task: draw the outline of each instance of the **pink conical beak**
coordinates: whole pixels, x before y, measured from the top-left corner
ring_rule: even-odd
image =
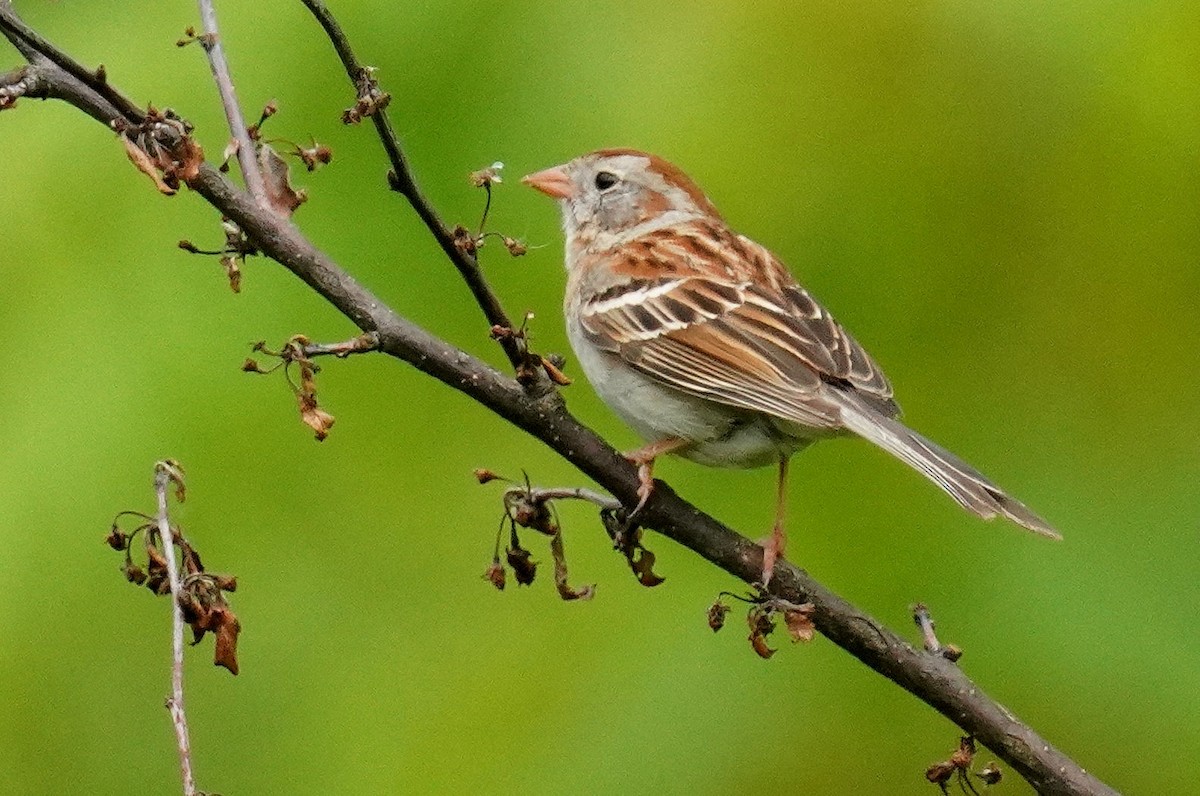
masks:
[[[575,188],[569,177],[561,165],[522,177],[522,182],[547,195],[557,199],[569,199],[575,194]]]

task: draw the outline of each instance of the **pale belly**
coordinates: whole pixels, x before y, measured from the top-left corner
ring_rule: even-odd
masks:
[[[757,412],[747,411],[699,398],[668,387],[626,365],[620,366],[615,355],[597,349],[569,324],[568,333],[582,369],[598,395],[625,422],[649,443],[675,437],[690,441],[691,445],[678,451],[677,455],[708,466],[735,468],[750,468],[773,464],[819,439],[830,435],[829,431],[814,429]]]

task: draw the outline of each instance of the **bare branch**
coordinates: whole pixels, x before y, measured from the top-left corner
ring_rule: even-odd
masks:
[[[182,484],[182,474],[175,463],[168,461],[156,462],[154,483],[157,499],[156,522],[167,564],[172,610],[172,692],[166,703],[172,719],[179,753],[184,796],[196,796],[197,791],[192,766],[189,732],[184,703],[183,673],[184,661],[184,619],[180,601],[182,590],[175,554],[175,542],[168,512],[168,489],[171,483]]]
[[[456,244],[453,232],[441,219],[431,204],[420,190],[385,109],[381,107],[370,115],[392,167],[388,184],[407,199],[467,284],[490,326],[512,328],[512,323],[483,275],[476,257],[464,251]],[[344,32],[322,0],[303,0],[305,6],[310,10],[327,34],[353,85],[361,92],[365,83],[377,90],[371,68],[363,65],[356,57]],[[521,368],[526,359],[516,340],[499,338],[501,344],[513,368]],[[536,385],[543,391],[550,389],[549,380],[539,374]]]
[[[237,143],[237,157],[244,181],[249,192],[263,208],[270,207],[263,178],[257,162],[255,146],[250,137],[236,94],[228,64],[226,60],[217,22],[214,0],[197,0],[204,32],[199,40],[207,55],[232,136]]]
[[[382,350],[463,393],[546,444],[626,505],[635,505],[639,483],[635,468],[595,433],[575,419],[552,389],[531,392],[485,363],[443,341],[397,314],[288,224],[262,207],[207,163],[187,184],[242,228],[262,252],[287,268],[365,332],[376,332]],[[779,561],[771,581],[771,594],[795,604],[812,603],[811,619],[822,634],[879,673],[927,703],[977,739],[1044,794],[1116,794],[986,694],[949,661],[914,647],[789,562]],[[667,484],[658,483],[639,521],[684,545],[722,569],[750,584],[761,578],[763,549],[678,497]],[[473,261],[446,244],[448,232],[413,187],[409,198],[469,284],[490,320],[504,318]],[[75,75],[75,67],[43,70],[47,96],[60,97],[107,123],[114,120],[93,112],[106,104],[105,97]],[[396,168],[399,185],[409,172],[385,118],[375,115],[376,126]],[[29,37],[20,38],[27,57],[40,67],[42,58],[71,60],[47,43],[29,44]],[[11,38],[24,27],[10,7],[0,0],[0,30]],[[347,55],[344,36],[331,34],[352,78],[362,68]],[[331,19],[319,1],[304,0],[329,32]],[[129,109],[109,104],[126,115]]]

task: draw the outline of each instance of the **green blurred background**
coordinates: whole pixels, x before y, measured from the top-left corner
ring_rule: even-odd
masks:
[[[1200,11],[1193,1],[696,3],[670,10],[632,2],[333,2],[363,59],[377,67],[420,181],[450,222],[477,220],[483,197],[466,183],[468,171],[504,160],[491,227],[534,244],[524,260],[485,248],[485,270],[512,313],[534,310],[537,347],[563,352],[561,243],[556,209],[515,178],[600,146],[637,146],[672,158],[701,183],[737,228],[773,248],[877,357],[894,381],[909,422],[978,465],[1064,531],[1062,545],[971,518],[922,479],[864,443],[826,443],[795,461],[791,489],[792,557],[826,583],[915,641],[908,605],[929,602],[943,637],[967,650],[961,666],[989,692],[1113,786],[1142,794],[1192,788],[1200,749],[1200,660],[1194,620],[1200,565],[1199,317]],[[322,402],[339,420],[323,445],[301,426],[285,383],[238,372],[251,340],[346,339],[355,330],[276,264],[251,261],[241,295],[232,296],[215,262],[177,251],[177,238],[218,245],[217,215],[195,196],[159,197],[104,129],[62,104],[26,101],[0,117],[0,339],[0,793],[175,793],[179,774],[163,698],[168,688],[168,606],[122,581],[118,556],[100,543],[116,510],[152,507],[151,464],[168,455],[186,466],[192,492],[179,517],[212,568],[240,576],[241,677],[211,667],[211,644],[189,652],[188,699],[200,787],[224,793],[931,793],[922,771],[955,748],[957,728],[823,639],[758,660],[738,619],[714,637],[703,618],[716,593],[739,585],[670,541],[650,536],[665,585],[638,587],[586,508],[562,508],[573,581],[599,583],[594,602],[563,604],[548,579],[499,594],[478,577],[490,559],[500,488],[476,486],[470,470],[481,466],[555,485],[586,481],[542,446],[409,367],[375,356],[327,364],[319,379]],[[372,131],[338,123],[351,95],[328,43],[297,1],[267,0],[219,8],[239,90],[249,112],[277,97],[269,134],[331,144],[335,163],[296,180],[312,194],[296,221],[318,244],[405,315],[497,365],[502,361],[464,287],[383,177],[385,165]],[[179,110],[214,157],[228,136],[202,51],[172,44],[198,18],[192,2],[16,2],[29,22],[136,98]],[[683,494],[752,537],[771,521],[772,471],[726,472],[670,460],[658,471]],[[572,409],[623,449],[638,443],[580,381],[566,391]],[[1029,792],[1011,771],[999,792]]]

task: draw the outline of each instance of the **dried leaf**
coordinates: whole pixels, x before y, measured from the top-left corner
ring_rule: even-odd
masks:
[[[233,254],[226,254],[221,256],[220,263],[226,274],[231,290],[236,294],[240,292],[242,274],[240,266],[240,257]]]
[[[639,543],[627,554],[628,560],[632,570],[641,584],[647,587],[653,587],[662,584],[666,579],[653,572],[653,568],[656,558],[654,554]]]
[[[555,533],[551,540],[550,547],[554,562],[556,587],[563,600],[590,600],[594,595],[595,585],[588,585],[577,589],[570,587],[567,581],[568,576],[561,533]]]
[[[180,542],[183,567],[186,574],[195,574],[205,572],[199,554],[190,545],[182,541],[182,536],[179,529],[174,529],[175,539]]]
[[[569,386],[573,381],[548,357],[541,357],[541,364],[543,369],[549,378],[556,384],[560,386]]]
[[[716,632],[722,629],[727,615],[731,609],[719,600],[710,606],[707,612],[708,624],[711,629]]]
[[[236,592],[238,584],[236,576],[224,575],[217,574],[211,576],[215,585],[222,591],[231,593]]]
[[[258,160],[263,179],[269,205],[277,214],[284,218],[290,218],[297,208],[307,200],[307,194],[302,190],[297,190],[292,187],[290,179],[290,166],[272,147],[265,143],[260,145],[258,152]]]
[[[531,553],[518,545],[506,549],[506,556],[507,562],[512,569],[518,585],[531,585],[536,575],[537,563],[531,559]]]
[[[928,781],[934,784],[941,785],[944,791],[946,785],[957,769],[948,762],[940,762],[931,766],[926,770],[925,775]]]
[[[303,391],[297,394],[299,408],[303,422],[313,429],[315,437],[319,442],[327,438],[330,429],[336,420],[333,416],[319,407],[314,394]]]
[[[494,558],[492,562],[482,577],[491,582],[494,587],[498,590],[503,591],[506,584],[506,571],[497,558]]]
[[[755,652],[763,659],[769,659],[777,651],[769,647],[766,637],[775,630],[775,625],[771,618],[770,611],[766,610],[759,606],[756,606],[749,611],[747,618],[751,633],[748,638]]]
[[[128,546],[128,536],[115,524],[113,524],[108,534],[103,541],[116,551],[124,551]]]
[[[147,575],[145,571],[130,560],[126,560],[121,569],[127,580],[133,584],[142,585],[147,579]]]
[[[786,627],[794,642],[805,641],[811,641],[815,632],[815,627],[811,619],[811,614],[814,607],[812,603],[805,603],[793,608],[785,609],[783,613]]]
[[[215,621],[216,627],[211,629],[215,630],[216,636],[214,655],[214,664],[225,668],[236,676],[240,670],[237,659],[237,642],[240,631],[240,623],[235,614],[224,605],[211,612],[218,617]]]
[[[120,134],[119,137],[123,144],[129,160],[142,172],[151,178],[160,192],[166,195],[175,195],[176,189],[165,183],[153,159],[137,144],[124,134]]]

